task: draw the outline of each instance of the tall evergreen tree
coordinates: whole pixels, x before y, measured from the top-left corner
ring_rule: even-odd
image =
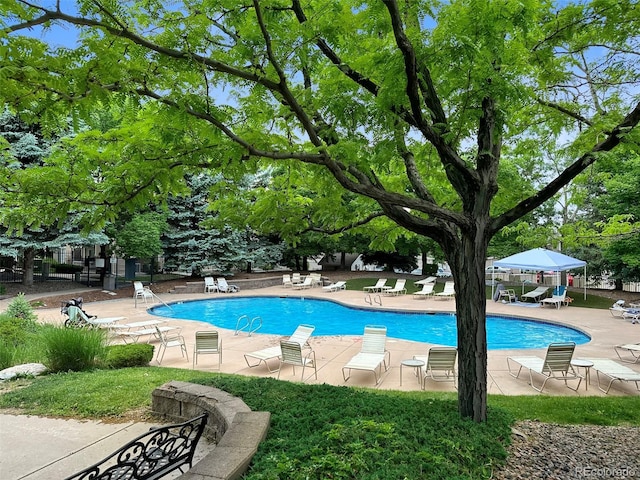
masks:
[[[9,169],[22,169],[40,165],[50,149],[50,142],[41,135],[37,124],[28,124],[22,121],[18,116],[13,114],[6,107],[0,116],[0,135],[8,143],[9,149],[2,160]],[[36,220],[25,225],[17,231],[8,227],[0,220],[0,255],[6,255],[20,258],[22,262],[22,282],[26,287],[34,284],[34,261],[38,250],[43,250],[45,242],[54,240],[58,233],[56,227],[41,227]]]
[[[31,219],[17,228],[10,228],[11,221],[6,218],[16,215],[23,215],[25,209],[29,209],[29,205],[23,205],[21,210],[13,209],[0,209],[0,255],[20,258],[22,263],[22,282],[26,287],[34,284],[34,262],[38,252],[44,252],[47,248],[77,247],[81,246],[102,245],[108,243],[108,238],[101,232],[80,234],[81,227],[76,223],[76,212],[67,212],[53,224],[43,225],[39,220],[36,206],[34,215],[24,217]],[[0,135],[9,145],[2,161],[9,170],[20,170],[41,167],[58,138],[46,138],[37,124],[27,124],[6,107],[0,116]],[[12,189],[11,185],[5,185],[5,189]]]
[[[162,238],[166,269],[190,271],[193,276],[201,276],[208,271],[227,272],[278,262],[281,256],[281,247],[258,235],[249,228],[238,229],[216,221],[209,200],[212,187],[223,179],[219,176],[215,177],[206,173],[188,176],[186,180],[190,191],[189,195],[171,196],[167,202],[169,213],[167,218],[168,228]]]

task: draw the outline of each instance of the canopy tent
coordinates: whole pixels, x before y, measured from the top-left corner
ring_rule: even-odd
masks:
[[[541,248],[537,248],[516,254],[494,262],[495,266],[533,270],[549,270],[557,272],[575,269],[582,267],[584,270],[584,275],[586,280],[586,267],[587,262],[553,251]],[[586,300],[586,281],[584,283],[584,296]]]

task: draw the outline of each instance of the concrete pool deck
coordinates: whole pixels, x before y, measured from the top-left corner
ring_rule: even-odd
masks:
[[[147,308],[156,304],[139,301],[137,308],[133,299],[122,299],[85,304],[85,310],[99,318],[122,316],[126,318],[119,323],[131,323],[154,319],[167,320],[167,326],[181,326],[189,354],[189,361],[181,356],[180,348],[170,348],[165,352],[162,367],[191,368],[195,331],[218,329],[223,343],[223,359],[220,372],[226,373],[275,378],[278,373],[272,373],[263,365],[249,368],[243,354],[278,345],[282,336],[256,333],[250,336],[244,331],[235,336],[233,330],[221,329],[204,322],[165,319],[147,313]],[[415,355],[425,355],[431,344],[388,338],[386,345],[391,354],[390,369],[382,373],[380,382],[377,386],[370,372],[353,370],[350,379],[345,383],[341,368],[360,350],[361,336],[312,336],[309,342],[316,354],[318,377],[316,381],[312,369],[306,369],[304,382],[395,390],[416,390],[420,388],[411,368],[403,367],[403,382],[400,386],[400,362]],[[564,306],[560,309],[550,306],[532,308],[487,301],[487,313],[536,319],[568,325],[583,331],[591,336],[591,341],[577,347],[573,358],[604,358],[619,361],[612,346],[620,344],[640,342],[640,325],[611,315],[608,310]],[[318,288],[298,290],[277,286],[250,290],[229,294],[214,293],[200,294],[163,294],[160,298],[167,303],[181,301],[239,296],[281,296],[328,299],[348,305],[364,308],[369,306],[362,291],[346,290],[330,293]],[[545,356],[545,348],[521,350],[497,350],[488,352],[488,394],[521,395],[539,395],[528,383],[528,374],[524,371],[517,380],[508,374],[507,356],[520,355]],[[379,310],[433,311],[455,312],[455,300],[443,298],[416,299],[411,295],[381,296],[382,306],[374,305]],[[567,389],[563,382],[548,382],[542,395],[566,395],[571,396],[604,395],[597,387],[596,374],[592,372],[591,384],[587,385],[584,381],[577,392]],[[631,382],[616,382],[608,395],[638,395],[635,384]],[[197,370],[217,372],[217,355],[199,356]],[[62,322],[64,317],[57,308],[36,310],[40,319],[47,322]],[[426,390],[455,392],[453,385],[449,382],[426,381]],[[285,365],[280,376],[281,380],[301,381],[301,369],[297,367],[295,376],[291,366]],[[640,373],[640,364],[623,364]],[[299,323],[313,323],[313,319],[301,318]],[[272,369],[277,368],[277,359],[270,364]],[[158,344],[157,340],[152,339],[151,344]]]

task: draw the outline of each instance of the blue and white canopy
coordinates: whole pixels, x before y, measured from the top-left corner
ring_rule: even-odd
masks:
[[[536,248],[513,255],[494,262],[495,266],[523,269],[528,270],[542,270],[559,272],[583,267],[585,280],[584,285],[584,296],[586,300],[586,266],[587,262],[562,254],[562,253],[542,248]]]
[[[495,267],[496,266],[525,269],[530,270],[539,270],[562,271],[585,267],[587,262],[554,251],[541,248],[534,249],[519,253],[494,262]]]

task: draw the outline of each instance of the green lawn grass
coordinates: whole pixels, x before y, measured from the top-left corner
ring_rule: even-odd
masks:
[[[10,383],[15,387],[0,396],[0,408],[20,408],[26,414],[62,417],[111,419],[130,418],[132,412],[148,411],[153,389],[170,380],[179,380],[218,387],[240,398],[253,410],[268,411],[272,414],[270,431],[254,459],[247,479],[288,479],[319,478],[364,479],[443,478],[475,479],[490,478],[492,467],[503,461],[510,438],[510,427],[515,420],[532,419],[561,424],[640,425],[640,397],[562,397],[541,395],[521,396],[489,396],[488,422],[480,424],[458,418],[456,393],[414,391],[404,392],[323,385],[309,385],[261,378],[157,367],[134,368],[50,375],[32,379],[23,379]]]

